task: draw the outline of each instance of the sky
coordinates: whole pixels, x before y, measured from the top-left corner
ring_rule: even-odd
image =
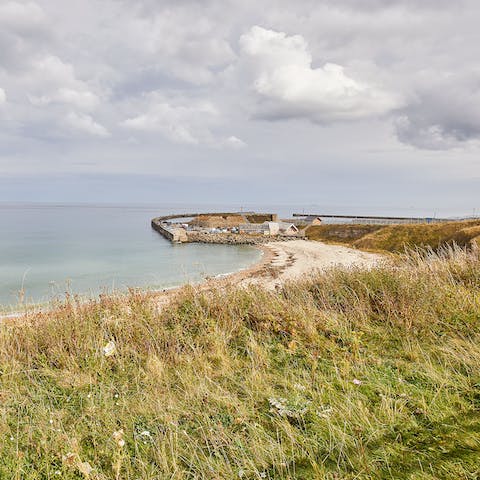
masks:
[[[471,214],[480,209],[480,28],[480,2],[476,0],[302,0],[241,0],[0,0],[0,202],[61,202],[152,203],[167,202],[241,204],[255,203],[309,205],[332,210],[414,212],[430,215]]]

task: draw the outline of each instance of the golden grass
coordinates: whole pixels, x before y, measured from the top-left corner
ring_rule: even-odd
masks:
[[[306,237],[311,240],[325,241],[339,243],[343,243],[351,245],[353,242],[362,238],[367,235],[384,228],[382,225],[347,224],[324,224],[322,225],[308,226],[305,231]]]
[[[464,247],[470,247],[473,239],[480,235],[480,221],[472,220],[473,221],[450,222],[427,224],[401,224],[385,226],[377,225],[354,225],[350,224],[311,226],[306,231],[306,237],[312,240],[340,242],[348,244],[357,248],[380,251],[402,252],[410,248],[431,248],[436,249],[455,244]]]
[[[166,310],[159,310],[154,298],[132,290],[127,297],[103,297],[86,305],[70,298],[54,312],[32,317],[27,324],[2,325],[0,331],[0,459],[0,478],[13,479],[309,479],[476,479],[480,474],[480,255],[477,250],[467,252],[456,250],[410,254],[393,266],[383,266],[369,271],[337,269],[304,281],[287,285],[281,292],[233,288],[201,292],[187,286]],[[113,351],[103,349],[112,341]]]

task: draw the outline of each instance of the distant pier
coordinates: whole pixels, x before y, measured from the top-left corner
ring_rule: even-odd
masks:
[[[173,243],[188,243],[192,242],[205,243],[234,244],[244,244],[249,245],[262,244],[278,240],[288,240],[296,238],[303,238],[304,234],[295,224],[278,220],[278,215],[271,213],[241,212],[189,213],[168,215],[154,218],[151,222],[152,227],[165,238]]]
[[[324,214],[316,214],[294,213],[292,217],[329,219],[334,220],[350,220],[354,223],[369,224],[383,224],[387,225],[392,224],[425,224],[447,222],[451,222],[453,219],[447,219],[431,217],[407,217],[385,216],[346,215]]]

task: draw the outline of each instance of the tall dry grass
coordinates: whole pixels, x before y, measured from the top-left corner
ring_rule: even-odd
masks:
[[[28,324],[2,325],[0,332],[0,478],[13,479],[262,479],[372,479],[473,479],[479,477],[480,419],[480,254],[453,248],[439,252],[411,252],[396,264],[368,270],[333,270],[314,278],[289,284],[281,292],[234,288],[202,292],[187,286],[167,309],[160,309],[153,298],[133,290],[127,297],[103,297],[85,306],[72,297],[49,314],[31,318]]]

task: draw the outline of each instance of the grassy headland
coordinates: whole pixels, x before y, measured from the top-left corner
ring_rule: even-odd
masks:
[[[455,244],[464,247],[469,247],[472,242],[477,242],[480,238],[480,220],[449,222],[426,224],[401,224],[384,226],[380,225],[330,224],[315,226],[311,226],[306,229],[306,237],[312,240],[329,241],[343,243],[362,249],[379,250],[394,252],[404,252],[407,248],[421,247],[436,249]]]
[[[0,394],[0,478],[29,479],[239,479],[475,479],[480,473],[480,252],[455,251],[409,256],[395,266],[388,265],[369,270],[332,270],[314,278],[289,284],[279,292],[234,288],[199,292],[187,287],[168,306],[161,310],[153,297],[132,291],[127,297],[105,297],[85,305],[72,298],[56,310],[33,317],[26,323],[1,325],[0,348],[1,387]]]

